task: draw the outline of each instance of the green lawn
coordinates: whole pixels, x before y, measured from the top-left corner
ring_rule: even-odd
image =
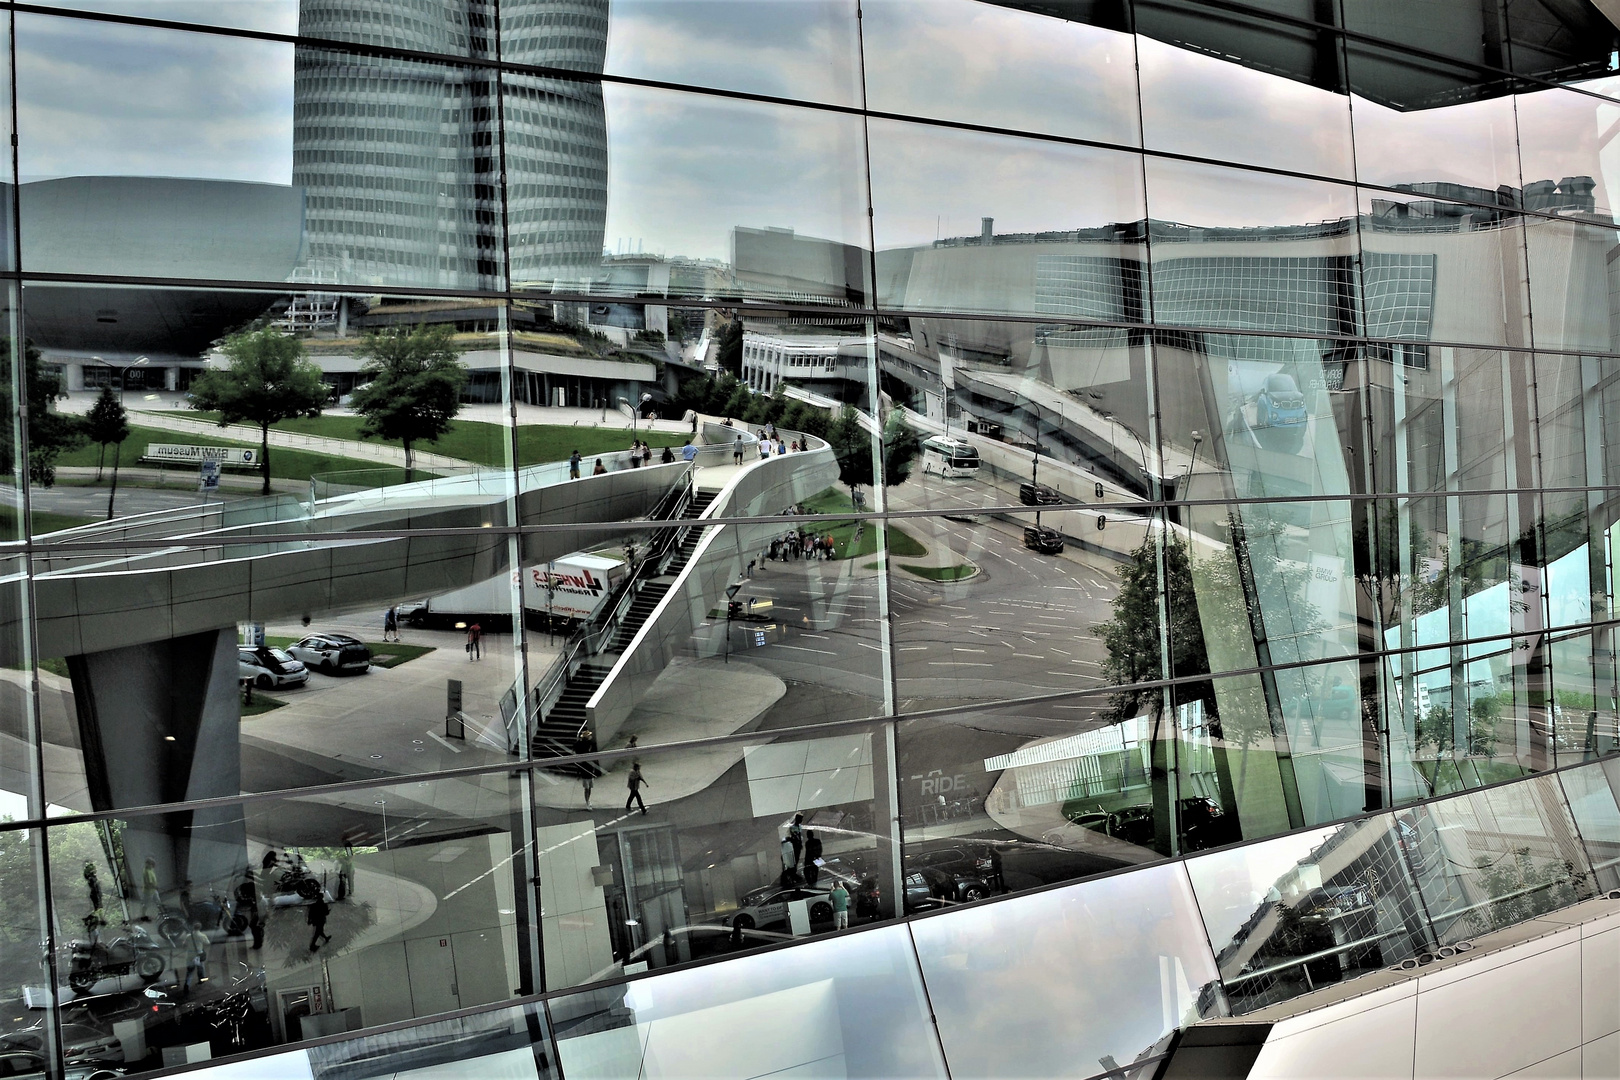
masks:
[[[272,447],[270,453],[271,474],[273,478],[308,480],[312,474],[362,469],[383,471],[392,468],[363,460],[300,450]],[[258,448],[258,444],[206,435],[131,425],[129,438],[123,445],[122,466],[136,466],[148,443]],[[89,443],[57,458],[57,466],[97,466],[100,452],[98,444]],[[257,470],[229,469],[232,475],[259,475]],[[112,455],[109,446],[105,467],[110,478]],[[170,466],[178,471],[186,471],[187,465]],[[399,475],[403,478],[403,469],[398,469]]]
[[[288,704],[285,700],[272,697],[260,690],[254,690],[252,704],[242,704],[240,708],[240,717],[245,718],[255,716],[278,709]]]
[[[526,425],[518,428],[518,457],[520,466],[566,460],[576,448],[586,457],[628,448],[631,437],[629,431],[560,425]],[[501,466],[507,459],[507,430],[500,425],[478,421],[458,420],[440,440],[418,444],[412,448],[488,466]],[[368,438],[359,433],[364,420],[358,416],[324,415],[285,421],[273,426],[277,430],[352,441],[374,441],[400,447],[399,441]],[[686,435],[656,432],[641,433],[642,440],[657,448],[683,445]],[[199,411],[185,415],[217,423],[218,413]],[[272,449],[272,463],[277,453],[286,452]]]

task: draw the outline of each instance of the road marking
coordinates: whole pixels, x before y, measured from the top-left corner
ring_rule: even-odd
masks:
[[[1075,659],[1070,661],[1071,663],[1088,665],[1100,668],[1100,664],[1101,663],[1082,659]]]
[[[778,644],[774,647],[796,651],[801,651],[823,655],[832,656],[837,656],[838,653],[831,651],[792,646],[784,644]]]
[[[950,661],[952,662],[929,662],[929,666],[947,666],[951,667],[972,666],[978,666],[989,667],[994,665],[982,662]]]
[[[1053,651],[1061,654],[1065,656],[1072,656],[1072,654],[1064,650],[1053,647]]]
[[[975,653],[983,654],[986,650],[982,649],[961,647],[953,647],[953,651]]]
[[[1051,621],[1067,622],[1069,620],[1063,617],[1043,615],[1037,615],[1036,618]]]
[[[1011,654],[1015,657],[1039,660],[1045,659],[1044,655],[1040,654],[1032,654],[1016,653]]]
[[[883,652],[884,650],[880,647],[864,642],[856,642],[856,644],[862,647],[865,647],[874,651]]]
[[[925,645],[919,646],[900,646],[899,651],[925,651],[930,647]]]
[[[1048,671],[1046,674],[1057,676],[1076,677],[1092,679],[1096,679],[1100,677],[1085,673],[1079,673],[1055,671]]]

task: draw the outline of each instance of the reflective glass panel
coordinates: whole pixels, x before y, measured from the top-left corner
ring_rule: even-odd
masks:
[[[494,120],[491,76],[483,71],[358,56],[270,42],[31,15],[18,26],[21,201],[24,263],[37,271],[256,281],[352,282],[379,285],[501,287],[495,187],[500,168],[490,149]],[[202,117],[193,108],[218,84],[239,84],[244,74],[254,82]],[[107,102],[140,102],[132,116],[108,127]]]
[[[1172,1033],[1223,1011],[1215,969],[1198,918],[1197,906],[1181,867],[1168,865],[917,921],[911,928],[947,1060],[956,1075],[1086,1077],[1163,1052]]]
[[[28,622],[28,596],[25,565],[22,559],[4,559],[0,561],[0,696],[0,786],[0,817],[16,821],[43,817],[45,812],[39,801],[41,786],[34,702],[37,695],[49,692],[42,672],[39,686],[31,685],[28,673],[33,665]],[[60,764],[47,753],[45,767],[47,771]]]
[[[762,738],[704,747],[648,749],[660,733],[638,726],[614,731],[581,730],[575,741],[586,748],[597,741],[614,756],[545,766],[535,774],[536,863],[540,877],[540,942],[546,988],[553,990],[734,953],[874,922],[893,916],[898,842],[878,809],[891,799],[883,728],[845,728],[823,737]],[[712,673],[709,685],[728,694],[753,689],[739,672]]]
[[[44,6],[70,11],[102,12],[178,22],[227,27],[290,35],[298,33],[300,5],[296,0],[233,0],[229,3],[213,3],[206,0],[50,0]],[[303,32],[319,36],[338,36],[311,28]]]
[[[432,1022],[394,1031],[313,1046],[306,1051],[313,1080],[338,1080],[344,1078],[386,1077],[417,1072],[448,1072],[450,1076],[475,1074],[510,1080],[551,1080],[557,1073],[542,1006],[533,1005],[470,1014],[456,1019]]]
[[[513,74],[504,78],[508,156],[508,218],[514,283],[518,288],[593,293],[617,300],[666,295],[767,297],[844,304],[863,303],[869,291],[861,126],[849,115],[616,84],[603,87]],[[652,327],[625,324],[623,304],[592,302],[584,320],[612,338],[627,328],[651,334]]]
[[[57,678],[42,681],[41,713],[48,751],[47,801],[72,812],[101,811],[463,766],[503,764],[522,743],[521,674],[513,633],[517,575],[504,536],[444,533],[432,540],[391,538],[357,544],[289,542],[171,549],[162,555],[143,549],[35,556],[38,604],[52,614],[39,623],[40,667]],[[324,524],[338,529],[420,509],[421,484],[449,488],[461,514],[482,515],[509,499],[508,473],[479,495],[475,473],[385,488],[360,487],[316,502]],[[286,496],[244,508],[245,528],[302,529],[306,519],[253,518],[293,501]],[[154,523],[160,529],[237,512],[216,502],[212,511],[182,511]]]
[[[523,0],[501,4],[502,60],[570,67],[580,66],[565,49],[583,27],[600,25],[606,39],[606,61],[598,59],[596,69],[609,74],[850,106],[860,105],[859,46],[855,0],[731,0],[619,0],[610,5],[604,0]],[[595,19],[574,14],[583,9]]]
[[[279,800],[57,825],[51,829],[53,848],[63,847],[65,879],[56,893],[63,980],[87,1030],[120,1046],[125,1067],[140,1071],[163,1066],[163,1048],[206,1041],[214,1057],[496,1002],[521,992],[533,975],[518,909],[524,902],[525,844],[513,830],[521,801],[519,781],[500,773],[471,778],[365,789],[309,800]],[[79,913],[100,893],[95,922]]]
[[[1556,777],[1545,776],[1431,803],[1397,813],[1395,828],[1410,872],[1420,888],[1437,943],[1448,944],[1522,922],[1593,896],[1591,871]]]
[[[1520,179],[1513,98],[1486,87],[1475,70],[1447,65],[1442,61],[1385,51],[1359,41],[1347,45],[1347,61],[1352,98],[1357,178],[1363,183],[1406,188],[1488,205],[1515,205]]]
[[[1144,298],[1137,269],[1143,260],[1140,223],[1144,217],[1140,159],[1135,154],[889,121],[871,121],[873,224],[880,305],[925,310],[1056,315],[1105,321],[1142,322]]]
[[[1403,859],[1405,836],[1389,816],[1380,816],[1328,829],[1315,830],[1190,860],[1186,865],[1233,1014],[1242,1014],[1398,963],[1425,951],[1432,943],[1421,900]]]
[[[1353,189],[1346,186],[1247,172],[1209,165],[1149,157],[1146,165],[1154,318],[1159,324],[1192,325],[1222,329],[1341,334],[1355,333],[1361,325],[1356,274],[1357,245]]]
[[[1121,13],[1099,4],[1081,12],[1072,5],[1052,12],[1035,13],[963,0],[880,0],[861,5],[863,45],[868,56],[883,59],[867,66],[866,105],[873,110],[980,124],[985,126],[1088,139],[1130,146],[1140,145],[1133,39],[1117,21]]]
[[[1558,777],[1591,864],[1594,884],[1599,893],[1620,887],[1620,803],[1602,765],[1593,764],[1584,767],[1560,771]]]
[[[1613,249],[1620,235],[1606,212],[1598,212],[1587,222],[1571,214],[1553,219],[1525,214],[1523,221],[1528,260],[1534,342],[1541,348],[1612,352],[1620,343],[1609,319],[1607,295],[1607,253]]]
[[[547,1002],[562,1069],[571,1080],[625,1076],[762,1075],[792,1071],[804,1073],[831,1071],[854,1078],[946,1076],[908,930],[895,926],[803,945],[787,956],[779,953],[741,958],[726,964],[663,974]]]
[[[50,984],[49,921],[42,900],[42,832],[17,827],[0,833],[0,933],[4,934],[5,948],[0,951],[0,965],[8,990],[8,1007],[0,1021],[0,1039],[5,1045],[7,1066],[20,1075],[47,1075],[59,1044],[52,1027],[58,1018],[52,1014],[68,994],[57,995]],[[87,911],[89,883],[95,876],[86,870],[82,879],[80,867],[94,864],[75,858],[87,852],[94,858],[94,846],[83,851],[52,838],[50,858],[69,860],[58,876],[78,887],[79,895],[86,898],[70,920],[64,920],[58,932],[73,932],[80,924],[80,911]],[[71,1050],[84,1035],[79,1014],[69,1008],[61,1010],[61,1036]],[[117,1046],[98,1031],[88,1032],[91,1042],[79,1054],[117,1059]],[[3,816],[7,822],[27,816],[8,804]],[[56,962],[66,964],[65,949]]]
[[[1158,24],[1188,16],[1149,4],[1140,9],[1138,47],[1145,147],[1152,149],[1348,179],[1353,176],[1349,98],[1341,85],[1343,65],[1337,36],[1278,24],[1233,19],[1230,30],[1246,30],[1242,37],[1256,48],[1234,53],[1231,45],[1214,49],[1200,41],[1194,48],[1165,43],[1179,37]]]
[[[1517,213],[1451,202],[1415,193],[1363,190],[1361,197],[1362,286],[1366,305],[1366,329],[1370,337],[1465,343],[1521,345],[1528,341],[1528,276],[1524,253],[1526,219]],[[1565,246],[1563,266],[1568,267],[1571,249]],[[1556,229],[1567,229],[1562,223],[1539,221]]]

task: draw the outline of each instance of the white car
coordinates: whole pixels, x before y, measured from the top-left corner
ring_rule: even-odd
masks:
[[[336,674],[340,672],[364,672],[370,670],[371,652],[364,643],[353,637],[341,634],[312,634],[289,646],[288,651],[298,661],[325,674]]]
[[[795,900],[807,900],[809,917],[812,923],[832,921],[833,911],[829,890],[799,886],[791,886],[786,888],[769,887],[756,890],[743,898],[741,908],[736,914],[721,919],[721,924],[746,929],[788,922],[788,905]]]
[[[259,689],[268,689],[285,686],[302,686],[309,681],[309,672],[304,664],[283,650],[264,646],[255,647],[245,646],[239,649],[239,679],[250,682]]]

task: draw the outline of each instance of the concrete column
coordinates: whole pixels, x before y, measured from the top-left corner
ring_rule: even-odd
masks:
[[[68,658],[86,774],[93,807],[97,812],[238,795],[240,787],[238,668],[235,626]],[[173,905],[189,882],[193,898],[206,897],[212,888],[222,892],[246,864],[246,838],[241,809],[231,808],[130,816],[122,831],[125,866],[138,898],[147,858],[154,860],[165,902]]]

